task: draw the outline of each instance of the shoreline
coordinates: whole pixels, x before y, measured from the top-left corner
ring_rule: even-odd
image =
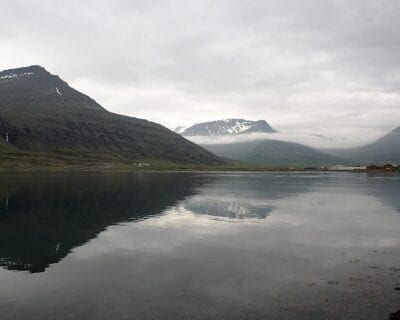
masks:
[[[18,168],[16,169],[0,168],[0,173],[32,173],[36,172],[61,173],[85,172],[90,173],[211,173],[219,174],[226,173],[278,173],[297,174],[301,173],[312,174],[333,174],[333,173],[374,175],[383,176],[396,176],[400,175],[399,171],[390,172],[380,171],[352,171],[330,170],[317,170],[313,171],[309,170],[294,169],[270,169],[272,168],[265,169],[243,168],[217,168],[213,169],[207,168],[202,169],[198,168],[154,168],[150,169],[136,168],[117,168],[113,169],[95,168],[78,168],[74,167],[46,168],[36,167],[38,168]]]

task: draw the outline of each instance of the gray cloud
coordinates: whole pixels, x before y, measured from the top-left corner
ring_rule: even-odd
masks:
[[[5,0],[0,3],[0,61],[3,69],[25,65],[40,64],[59,75],[73,86],[90,95],[111,111],[149,119],[171,127],[220,118],[239,117],[251,119],[265,119],[282,132],[304,136],[315,134],[337,137],[345,145],[352,145],[366,141],[400,125],[400,18],[400,3],[396,0],[315,0],[191,1],[178,0],[174,1],[93,1]]]

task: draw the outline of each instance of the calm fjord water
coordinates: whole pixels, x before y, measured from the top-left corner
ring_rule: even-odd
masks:
[[[400,308],[400,273],[400,177],[370,176],[362,174],[213,173],[147,173],[117,174],[74,173],[66,174],[0,174],[0,319],[386,319]]]

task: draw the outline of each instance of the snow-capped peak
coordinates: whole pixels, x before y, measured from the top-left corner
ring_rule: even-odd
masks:
[[[194,125],[180,132],[185,136],[214,136],[231,135],[235,135],[245,133],[261,132],[268,133],[276,132],[266,121],[262,120],[255,121],[240,119],[225,119],[222,120],[200,123]],[[181,133],[176,130],[176,132]]]

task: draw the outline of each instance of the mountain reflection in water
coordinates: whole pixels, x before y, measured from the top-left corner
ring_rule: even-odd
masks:
[[[184,208],[194,213],[218,217],[240,219],[265,219],[273,208],[272,201],[282,197],[293,196],[299,192],[303,192],[312,185],[307,180],[302,189],[297,185],[280,183],[280,176],[271,176],[266,184],[254,175],[231,175],[223,178],[209,175],[175,173],[163,174],[107,174],[75,173],[63,174],[27,173],[21,174],[0,176],[0,203],[4,203],[0,210],[0,265],[10,270],[27,271],[33,273],[45,271],[48,266],[61,260],[75,247],[79,246],[94,238],[109,226],[129,221],[135,221],[162,214],[164,210],[185,199]]]
[[[0,266],[0,313],[4,319],[142,319],[328,319],[388,319],[389,314],[399,310],[400,256],[400,177],[341,173],[301,173],[297,174],[279,173],[122,173],[116,174],[74,173],[64,174],[0,174]]]
[[[94,238],[109,226],[127,221],[133,221],[160,214],[163,210],[190,195],[194,194],[196,189],[203,183],[203,177],[180,174],[165,175],[161,174],[129,174],[125,175],[117,174],[35,174],[4,175],[0,177],[0,201],[3,205],[0,211],[0,265],[10,270],[27,271],[32,273],[43,272],[49,265],[57,262],[67,255],[73,248],[81,245]]]

